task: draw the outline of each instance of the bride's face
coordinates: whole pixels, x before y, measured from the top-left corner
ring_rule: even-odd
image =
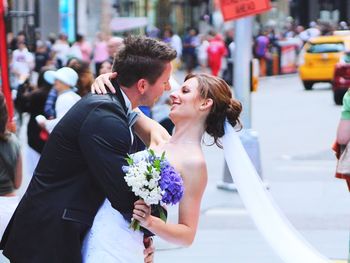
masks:
[[[200,104],[201,106],[201,99],[198,90],[198,80],[194,77],[189,79],[182,85],[180,89],[175,91],[170,95],[171,103],[171,107],[169,116],[172,121],[175,122],[180,119],[187,119],[192,118],[198,115]]]

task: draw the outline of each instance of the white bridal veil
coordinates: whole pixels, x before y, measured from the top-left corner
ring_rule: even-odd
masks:
[[[225,158],[232,177],[236,185],[241,198],[246,208],[253,219],[258,229],[268,242],[272,248],[282,259],[285,263],[300,263],[304,262],[313,263],[325,263],[330,261],[313,248],[297,231],[285,217],[274,202],[272,196],[265,188],[248,156],[241,142],[237,133],[227,121],[225,127],[225,134],[222,140]]]

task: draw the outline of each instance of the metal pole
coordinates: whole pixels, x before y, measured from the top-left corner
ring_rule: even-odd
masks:
[[[235,26],[235,42],[236,46],[234,60],[234,89],[236,98],[241,102],[243,106],[243,110],[241,116],[241,120],[245,129],[251,128],[251,109],[250,86],[250,63],[252,56],[252,38],[253,16],[248,16],[250,17],[243,18],[236,21]]]
[[[252,40],[253,16],[249,16],[238,20],[235,23],[235,39],[234,70],[234,89],[235,97],[242,103],[243,109],[241,115],[241,119],[244,129],[240,136],[243,145],[247,152],[247,153],[260,176],[262,176],[260,160],[260,155],[258,138],[256,132],[251,130],[251,92],[250,88],[251,82],[250,78],[251,78],[250,64],[252,59]],[[228,169],[225,161],[223,180],[222,182],[218,183],[218,188],[226,190],[237,190]]]

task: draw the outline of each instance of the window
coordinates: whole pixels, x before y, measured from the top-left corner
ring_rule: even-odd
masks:
[[[324,43],[320,44],[311,44],[308,50],[306,51],[309,53],[326,53],[339,52],[344,51],[345,48],[343,43]]]

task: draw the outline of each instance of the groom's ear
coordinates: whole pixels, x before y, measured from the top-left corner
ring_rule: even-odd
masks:
[[[148,88],[148,84],[147,80],[143,79],[139,79],[137,83],[137,88],[141,95],[142,95],[146,92]]]

